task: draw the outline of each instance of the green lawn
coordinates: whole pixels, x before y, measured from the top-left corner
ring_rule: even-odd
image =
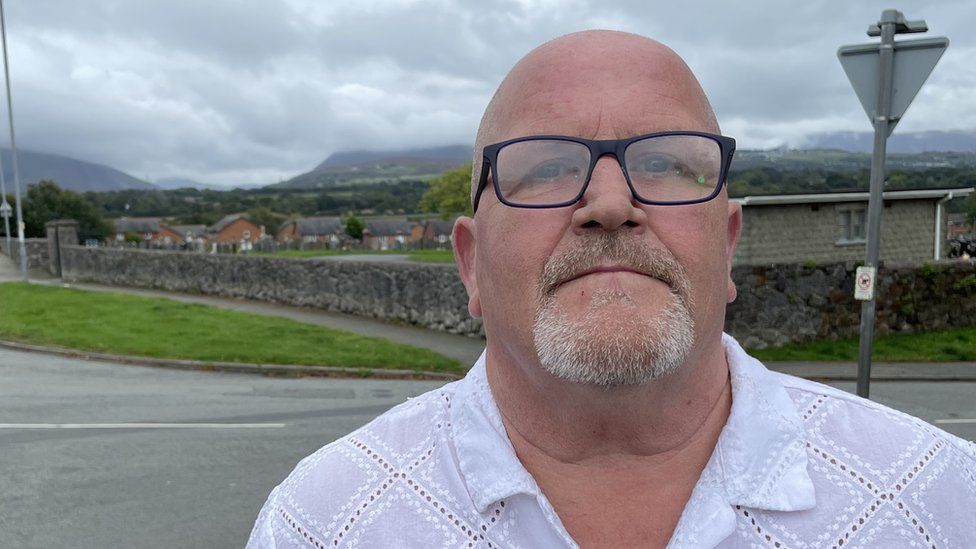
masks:
[[[173,300],[18,283],[2,283],[0,287],[0,339],[33,344],[49,344],[82,350],[153,357],[256,363],[315,365],[360,368],[382,368],[463,373],[464,369],[459,362],[427,350],[281,318],[232,311],[210,306],[181,303]]]
[[[976,361],[976,328],[957,328],[944,331],[915,334],[900,334],[877,337],[874,342],[872,358],[877,361],[907,362]],[[817,341],[790,344],[782,347],[748,351],[754,356],[762,360],[781,361],[805,360],[842,361],[858,361],[859,341],[855,339],[832,341]]]
[[[277,257],[306,258],[339,255],[407,255],[410,260],[423,262],[442,263],[454,263],[453,250],[447,250],[419,249],[421,250],[284,250],[274,253],[255,253],[251,255]]]

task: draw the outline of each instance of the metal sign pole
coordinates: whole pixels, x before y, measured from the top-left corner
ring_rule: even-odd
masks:
[[[870,180],[870,194],[868,211],[867,244],[865,266],[877,268],[879,256],[881,220],[883,208],[883,187],[885,178],[886,141],[888,136],[894,55],[894,41],[898,12],[894,10],[885,10],[879,23],[881,31],[881,41],[879,55],[879,81],[877,111],[873,121],[874,129],[874,141]],[[873,294],[871,298],[863,301],[860,322],[860,346],[858,366],[857,395],[868,399],[875,318],[875,299]]]
[[[924,20],[906,20],[900,11],[890,9],[883,11],[880,21],[868,27],[867,36],[881,36],[881,43],[842,46],[838,51],[838,57],[874,129],[874,146],[870,178],[870,192],[867,225],[867,242],[864,266],[857,268],[854,298],[863,301],[860,322],[860,343],[857,384],[857,394],[866,399],[869,395],[869,387],[876,304],[875,297],[877,267],[879,259],[881,219],[883,210],[883,188],[886,177],[885,168],[886,140],[948,46],[948,38],[940,37],[894,42],[895,34],[927,32],[928,28]]]

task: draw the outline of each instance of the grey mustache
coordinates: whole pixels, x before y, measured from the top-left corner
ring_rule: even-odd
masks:
[[[550,258],[545,264],[540,281],[540,290],[542,295],[551,295],[558,286],[602,264],[611,263],[666,282],[680,297],[687,297],[688,283],[686,274],[683,268],[668,251],[653,248],[638,240],[615,232],[588,237],[578,246],[569,251]]]

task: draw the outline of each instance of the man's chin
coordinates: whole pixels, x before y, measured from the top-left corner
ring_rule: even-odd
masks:
[[[650,315],[631,301],[614,299],[592,307],[581,315],[567,314],[551,299],[537,313],[533,328],[535,344],[540,363],[553,375],[570,381],[607,387],[627,385],[639,385],[670,374],[677,369],[687,356],[694,342],[694,324],[686,307],[677,299]]]
[[[640,327],[631,322],[635,319],[650,319],[667,314],[666,309],[673,306],[673,294],[666,295],[663,300],[646,298],[641,300],[634,299],[631,292],[611,291],[594,293],[587,302],[579,303],[563,303],[557,298],[555,302],[556,307],[565,315],[567,321],[577,324],[591,324],[595,330],[601,327],[613,327],[621,329],[634,329]],[[617,329],[611,330],[616,333]]]

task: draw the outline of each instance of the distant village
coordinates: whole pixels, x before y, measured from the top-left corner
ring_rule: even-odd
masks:
[[[90,242],[90,246],[105,245],[220,253],[276,252],[283,250],[354,250],[373,251],[450,248],[453,220],[431,219],[411,219],[405,216],[365,218],[330,216],[301,217],[271,228],[256,224],[245,214],[227,215],[211,226],[170,224],[159,217],[125,217],[114,220],[115,234],[104,243]],[[760,265],[776,263],[822,263],[859,260],[862,256],[866,240],[867,192],[852,192],[738,197],[730,199],[742,205],[745,221],[734,261],[739,265]],[[946,212],[946,203],[949,199],[969,196],[973,188],[900,190],[886,192],[882,240],[886,259],[896,263],[918,264],[963,256],[976,256],[976,228],[965,213]]]
[[[402,218],[367,218],[361,221],[361,238],[351,234],[349,220],[334,216],[318,216],[301,218],[287,222],[271,230],[250,220],[246,214],[227,215],[212,225],[183,225],[169,224],[160,218],[144,217],[124,217],[114,221],[115,236],[105,244],[111,245],[163,249],[177,249],[201,252],[222,252],[241,253],[253,250],[274,251],[285,249],[305,249],[368,250],[377,251],[415,249],[449,249],[453,221],[434,219],[413,221]],[[87,245],[99,245],[95,241]]]

